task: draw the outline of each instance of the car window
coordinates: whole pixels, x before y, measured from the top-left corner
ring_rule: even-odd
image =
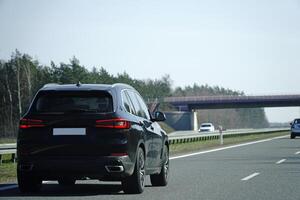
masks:
[[[128,94],[130,99],[133,104],[135,111],[136,115],[140,117],[147,118],[145,119],[150,119],[150,116],[147,115],[147,113],[143,107],[143,105],[139,101],[135,92],[131,91],[128,91]]]
[[[132,103],[135,110],[135,115],[142,117],[144,117],[142,113],[142,110],[140,105],[139,104],[139,103],[136,98],[133,92],[131,91],[127,91],[129,97]]]
[[[40,93],[39,97],[33,107],[33,111],[37,113],[54,113],[77,112],[90,112],[103,113],[112,112],[113,110],[112,98],[109,93],[105,92],[97,92],[93,93],[89,92],[69,92],[63,91],[65,92],[46,92]]]
[[[128,95],[125,91],[122,91],[122,96],[123,106],[125,107],[126,111],[132,114],[135,114],[134,109],[131,102],[130,101]]]
[[[205,125],[201,125],[201,127],[211,127],[211,125],[207,124],[203,124]]]
[[[141,96],[139,94],[135,93],[135,95],[141,107],[143,114],[145,117],[145,118],[150,119],[150,117],[149,113],[148,108],[145,103]]]

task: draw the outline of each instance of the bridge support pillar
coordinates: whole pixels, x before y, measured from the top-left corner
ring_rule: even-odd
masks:
[[[192,118],[191,123],[192,121],[192,127],[194,131],[198,131],[198,126],[197,111],[196,110],[192,110]]]

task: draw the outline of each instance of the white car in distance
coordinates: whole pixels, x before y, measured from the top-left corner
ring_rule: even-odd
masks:
[[[215,130],[215,128],[213,124],[211,123],[202,123],[200,126],[199,132],[214,132]]]

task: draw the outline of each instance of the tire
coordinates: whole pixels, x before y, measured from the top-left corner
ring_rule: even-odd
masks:
[[[163,152],[164,157],[164,161],[162,166],[161,168],[161,172],[158,174],[156,174],[150,175],[150,178],[152,186],[166,186],[168,184],[169,172],[169,150],[167,145],[165,145],[164,150],[164,154]]]
[[[71,186],[75,184],[76,180],[71,178],[69,178],[63,177],[65,178],[58,179],[58,181],[59,185],[64,186]]]
[[[122,180],[122,187],[124,192],[128,194],[139,194],[143,192],[144,191],[145,183],[145,159],[144,152],[142,148],[139,148],[137,154],[136,162],[134,171],[132,175]]]
[[[17,171],[17,178],[19,190],[23,193],[32,193],[39,192],[41,188],[42,184],[42,180],[40,178],[36,177],[32,174],[31,173],[18,170]]]
[[[292,132],[290,136],[291,139],[295,139],[295,136]]]

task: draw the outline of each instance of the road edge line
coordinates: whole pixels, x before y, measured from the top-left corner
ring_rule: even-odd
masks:
[[[289,136],[290,135],[286,135],[282,136],[279,136],[271,138],[261,140],[250,142],[239,144],[223,147],[209,150],[197,152],[184,155],[170,157],[169,159],[172,160],[182,158],[193,156],[209,153],[225,150],[234,148],[239,147],[255,144],[265,142],[271,141],[277,139],[285,138]]]
[[[7,190],[14,189],[18,188],[18,184],[11,184],[11,185],[0,187],[0,192],[3,191]],[[54,181],[52,181],[43,181],[43,183],[50,183]]]
[[[0,191],[6,191],[4,190],[14,189],[18,187],[18,185],[14,184],[12,185],[11,185],[0,187]]]

